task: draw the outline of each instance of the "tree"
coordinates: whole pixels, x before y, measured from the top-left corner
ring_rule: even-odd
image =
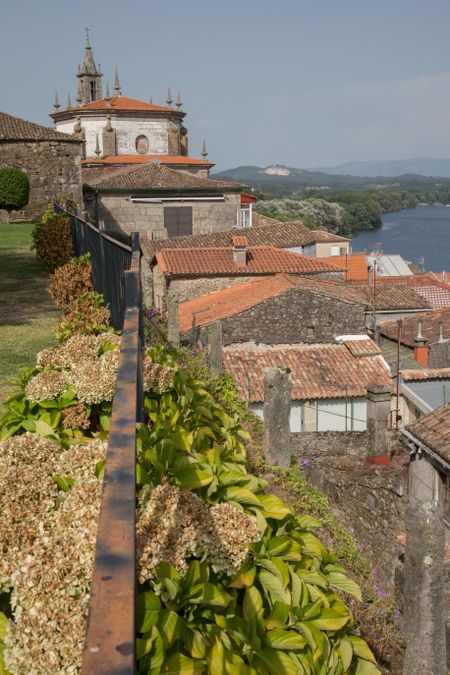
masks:
[[[5,209],[8,213],[8,222],[10,221],[10,211],[20,209],[27,205],[29,200],[29,181],[27,175],[21,169],[5,167],[0,169],[0,209]]]

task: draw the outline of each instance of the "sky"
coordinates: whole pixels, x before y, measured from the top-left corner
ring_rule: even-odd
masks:
[[[0,110],[48,126],[56,89],[64,106],[69,92],[75,101],[77,64],[83,61],[85,29],[89,27],[95,60],[101,63],[104,83],[113,81],[114,69],[118,65],[123,95],[163,104],[169,85],[174,99],[180,89],[189,135],[189,154],[199,156],[205,138],[210,158],[220,170],[242,165],[266,166],[277,163],[300,168],[334,165],[351,160],[405,159],[415,157],[450,158],[450,0],[127,0],[0,0]]]

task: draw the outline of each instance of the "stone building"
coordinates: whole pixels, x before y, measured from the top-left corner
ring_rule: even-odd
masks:
[[[222,325],[222,341],[224,345],[249,342],[270,344],[331,343],[339,335],[365,333],[365,304],[356,290],[337,282],[321,279],[283,274],[259,278],[202,296],[180,304],[179,309],[179,328],[181,333],[189,334],[194,324],[197,335],[206,343],[208,328],[214,322],[220,320]]]
[[[156,252],[151,263],[153,303],[156,308],[164,310],[169,292],[182,302],[215,290],[219,290],[258,277],[283,273],[298,275],[312,275],[325,278],[338,279],[342,278],[342,269],[317,259],[268,246],[249,246],[245,236],[233,236],[232,246],[209,248],[164,248]]]
[[[231,345],[223,348],[224,368],[235,380],[242,398],[248,401],[256,414],[262,417],[264,400],[264,370],[268,368],[288,368],[292,380],[290,422],[290,432],[359,431],[366,430],[367,408],[367,388],[376,385],[392,390],[392,382],[389,369],[374,341],[363,335],[338,337],[333,344],[261,345]]]
[[[82,206],[82,189],[81,170],[82,144],[79,139],[71,137],[49,128],[0,112],[0,166],[18,168],[26,172],[30,183],[30,195],[29,204],[19,213],[12,212],[12,218],[19,217],[32,220],[40,216],[49,202],[57,195],[64,194],[74,199],[78,205]]]
[[[58,131],[80,138],[84,143],[84,167],[115,167],[145,163],[154,158],[172,167],[206,177],[212,165],[207,159],[207,151],[204,143],[201,159],[188,156],[188,133],[183,121],[186,114],[183,110],[180,95],[174,103],[169,90],[164,106],[123,96],[116,67],[112,96],[108,84],[103,88],[101,67],[96,64],[90,42],[87,37],[84,53],[83,64],[79,66],[77,75],[78,83],[76,105],[72,105],[70,94],[65,108],[61,108],[57,95],[55,99],[54,111],[51,115]]]

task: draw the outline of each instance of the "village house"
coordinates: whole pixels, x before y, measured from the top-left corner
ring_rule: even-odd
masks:
[[[333,342],[337,335],[365,333],[366,307],[357,290],[335,282],[315,277],[305,277],[283,274],[273,276],[259,278],[190,300],[179,305],[179,329],[182,334],[189,335],[194,325],[196,338],[207,342],[208,327],[215,321],[220,320],[222,325],[222,341],[224,345],[246,342],[273,344],[320,343]]]
[[[320,260],[270,246],[249,246],[247,238],[243,236],[233,236],[232,246],[208,248],[164,248],[156,252],[151,262],[153,303],[156,309],[164,310],[169,292],[181,302],[203,295],[208,291],[219,290],[257,277],[285,273],[296,275],[316,275],[320,277],[336,279],[342,278],[342,269]]]
[[[47,205],[55,196],[63,193],[73,199],[81,208],[82,202],[81,175],[82,144],[78,139],[71,137],[49,128],[0,112],[0,167],[13,167],[21,169],[27,174],[30,185],[29,204],[19,213],[12,212],[12,218],[17,217],[33,220],[41,215]],[[0,211],[0,220],[6,220],[6,214]]]
[[[371,384],[391,389],[392,385],[389,369],[374,341],[367,336],[339,336],[333,344],[257,345],[231,345],[223,348],[224,369],[233,377],[244,400],[248,401],[252,410],[259,416],[263,417],[264,391],[263,375],[266,368],[288,368],[292,379],[290,423],[290,432],[355,431],[364,431],[367,426],[367,389]]]

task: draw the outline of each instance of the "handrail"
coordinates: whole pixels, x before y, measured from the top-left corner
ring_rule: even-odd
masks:
[[[139,235],[134,233],[132,237],[133,252],[131,269],[124,272],[125,292],[125,314],[115,395],[113,401],[111,422],[105,466],[104,485],[100,512],[94,568],[92,579],[88,620],[82,664],[81,675],[107,674],[112,675],[133,675],[136,671],[136,557],[135,526],[136,522],[135,485],[136,459],[136,422],[142,419],[142,320],[141,301]]]

